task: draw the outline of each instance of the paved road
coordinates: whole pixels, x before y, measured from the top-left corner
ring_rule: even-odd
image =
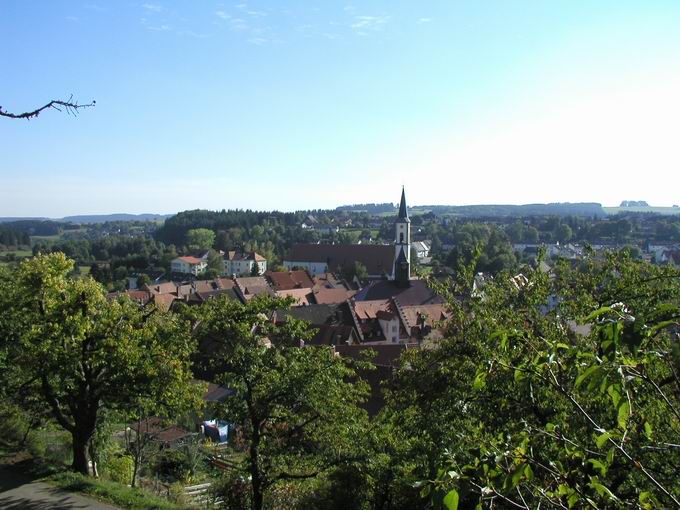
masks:
[[[32,481],[24,475],[10,468],[0,468],[0,509],[9,510],[120,510],[116,507],[102,503],[78,494],[70,493],[41,482]]]

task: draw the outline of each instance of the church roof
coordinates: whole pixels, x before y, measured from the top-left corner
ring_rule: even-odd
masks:
[[[399,209],[398,217],[397,221],[401,221],[410,222],[408,215],[407,209],[406,205],[405,192],[404,188],[402,186],[402,192]]]
[[[327,264],[329,270],[334,271],[343,267],[348,267],[358,261],[366,267],[369,275],[391,274],[394,263],[395,255],[394,245],[346,244],[337,244],[333,245],[323,244],[293,244],[284,260],[290,263],[301,262],[313,262]]]

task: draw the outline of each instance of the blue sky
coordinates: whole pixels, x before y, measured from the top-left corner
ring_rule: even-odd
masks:
[[[680,202],[680,29],[679,1],[359,1],[353,2],[267,1],[231,2],[0,0],[0,106],[9,111],[25,111],[54,98],[73,96],[83,103],[95,98],[98,105],[75,118],[51,111],[30,122],[0,119],[0,216],[47,216],[123,212],[169,213],[192,208],[301,209],[364,202],[397,201],[403,183],[412,204],[522,203],[560,201],[596,201],[612,206],[627,198],[664,206]]]

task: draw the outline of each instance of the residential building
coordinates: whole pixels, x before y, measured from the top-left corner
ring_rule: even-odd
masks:
[[[241,276],[252,275],[255,264],[257,264],[257,275],[263,275],[267,270],[267,260],[261,255],[255,252],[246,252],[228,251],[223,260],[224,264],[224,274],[229,275]]]
[[[196,276],[203,272],[207,267],[207,261],[200,258],[189,256],[177,257],[171,261],[171,272],[179,274],[188,274]]]
[[[411,249],[415,256],[419,259],[423,259],[429,257],[430,250],[430,246],[428,241],[415,241],[411,243]]]

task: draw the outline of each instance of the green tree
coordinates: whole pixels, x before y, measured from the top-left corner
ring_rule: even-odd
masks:
[[[194,228],[196,229],[191,229],[186,232],[185,243],[190,250],[197,251],[203,251],[211,249],[215,242],[215,235],[212,230],[205,228]]]
[[[449,508],[493,505],[524,508],[548,507],[647,508],[677,506],[680,489],[676,473],[680,458],[675,439],[680,433],[679,353],[676,330],[680,324],[680,273],[630,259],[625,252],[604,259],[589,258],[574,267],[566,262],[557,265],[554,278],[526,267],[522,278],[503,272],[484,287],[484,299],[450,299],[451,316],[446,339],[438,349],[408,352],[397,375],[386,413],[407,437],[412,437],[408,459],[415,468],[411,473],[422,480],[422,495]],[[453,294],[465,296],[471,271],[466,271]],[[561,297],[557,308],[547,306],[550,295]]]
[[[157,310],[143,310],[129,299],[109,300],[101,286],[90,278],[69,279],[73,262],[60,253],[36,256],[22,263],[9,280],[3,283],[3,294],[11,295],[12,301],[0,311],[4,331],[1,336],[10,365],[3,375],[4,382],[24,389],[29,388],[48,406],[56,422],[72,435],[73,469],[88,474],[88,446],[105,411],[125,412],[142,399],[168,409],[195,398],[195,389],[190,383],[190,358],[192,347],[187,325],[174,316]]]
[[[539,242],[539,233],[536,228],[532,226],[528,226],[524,232],[523,242],[530,244],[535,244]]]
[[[247,456],[241,469],[250,476],[253,509],[261,510],[266,493],[276,485],[287,482],[313,479],[352,456],[355,435],[366,426],[365,413],[357,407],[367,392],[363,383],[350,381],[356,375],[345,359],[338,357],[327,347],[299,347],[299,342],[310,335],[304,321],[289,320],[279,327],[267,319],[274,310],[288,305],[289,301],[267,298],[257,298],[244,305],[236,301],[213,300],[198,309],[196,334],[200,343],[208,348],[210,355],[205,363],[215,375],[215,381],[236,393],[218,408],[223,418],[240,425],[247,448]]]
[[[224,261],[222,255],[216,250],[211,249],[208,251],[207,262],[207,270],[211,270],[219,275],[224,274]]]
[[[256,260],[253,264],[253,266],[251,272],[251,276],[259,276],[260,274],[260,269],[259,265]]]
[[[368,277],[368,272],[366,267],[361,262],[355,261],[352,265],[343,266],[341,272],[344,278],[348,281],[353,281],[356,276],[360,281],[365,281]]]
[[[572,238],[573,234],[571,227],[565,223],[561,223],[554,229],[554,235],[555,239],[561,243],[568,242]]]

